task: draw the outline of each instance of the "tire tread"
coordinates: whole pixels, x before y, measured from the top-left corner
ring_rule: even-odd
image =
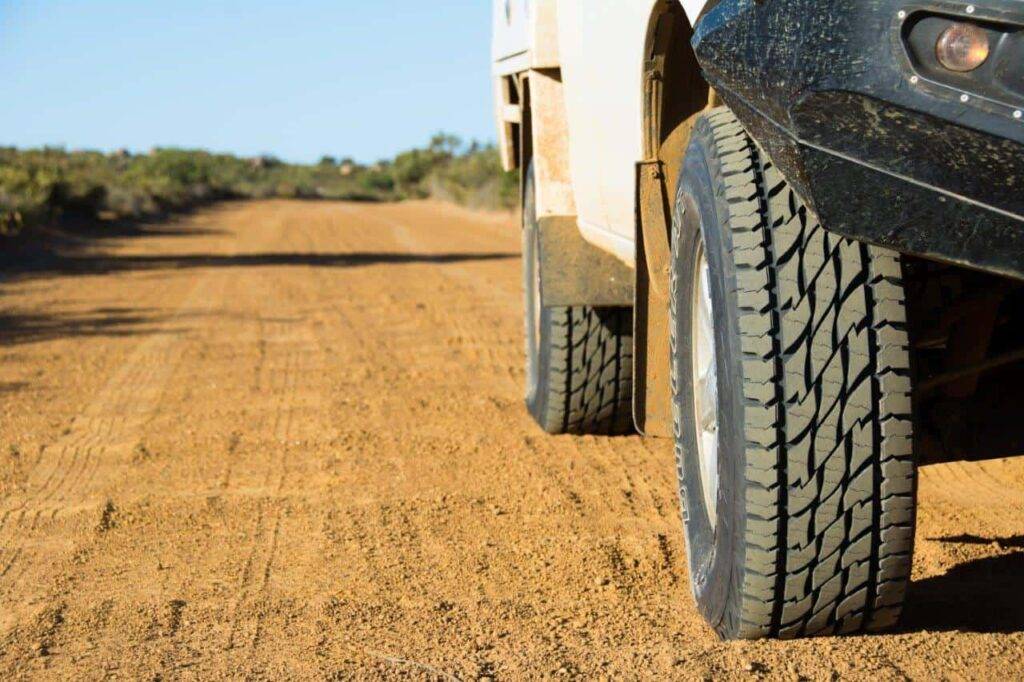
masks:
[[[561,306],[549,309],[551,317],[550,365],[547,386],[549,397],[541,425],[551,433],[615,435],[632,432],[632,310],[628,308],[606,308],[582,306]]]
[[[708,134],[717,159],[711,165],[729,211],[724,224],[731,237],[741,340],[746,449],[744,468],[747,504],[737,609],[728,609],[716,629],[729,638],[790,637],[877,630],[896,623],[909,577],[914,521],[915,469],[911,448],[909,357],[900,263],[896,254],[825,231],[730,111],[721,107],[697,124],[696,134]]]

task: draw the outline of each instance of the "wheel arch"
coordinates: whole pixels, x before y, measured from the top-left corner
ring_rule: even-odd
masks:
[[[636,345],[635,356],[634,408],[638,430],[647,435],[666,438],[672,436],[668,309],[671,215],[670,199],[674,193],[684,155],[697,117],[717,104],[715,94],[703,77],[690,43],[693,29],[679,0],[659,0],[652,9],[644,45],[642,91],[636,95],[642,98],[643,159],[636,165],[636,244],[634,340]]]

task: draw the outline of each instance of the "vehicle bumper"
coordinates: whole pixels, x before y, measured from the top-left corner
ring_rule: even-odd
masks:
[[[781,169],[828,230],[912,254],[1024,278],[1024,117],[1024,72],[1024,0],[976,0],[972,14],[960,3],[883,0],[722,0],[701,17],[692,42],[707,79]],[[988,64],[969,75],[945,74],[933,67],[909,38],[917,39],[920,20],[980,21],[1006,31]]]

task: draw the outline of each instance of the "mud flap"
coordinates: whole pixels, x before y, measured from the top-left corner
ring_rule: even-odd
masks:
[[[669,302],[669,271],[671,260],[667,198],[663,165],[659,160],[637,163],[637,181],[636,260],[634,313],[634,416],[637,430],[648,437],[671,438],[673,434],[671,403],[669,328],[668,310]]]
[[[542,306],[632,307],[634,298],[634,277],[629,267],[623,262],[584,239],[579,230],[575,216],[548,216],[539,219],[541,295]]]

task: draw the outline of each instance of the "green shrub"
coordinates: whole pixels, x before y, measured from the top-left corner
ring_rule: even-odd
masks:
[[[512,208],[518,197],[518,175],[503,172],[495,148],[473,144],[464,149],[457,137],[437,133],[424,148],[410,150],[372,166],[359,165],[350,159],[325,156],[314,165],[287,164],[270,155],[249,159],[197,150],[163,148],[139,155],[122,152],[108,154],[92,151],[69,151],[59,148],[20,150],[0,147],[0,235],[7,235],[68,215],[93,219],[136,218],[187,208],[203,202],[232,198],[319,198],[345,200],[396,200],[431,196],[485,208]]]
[[[472,146],[465,154],[454,157],[448,162],[433,169],[429,177],[429,195],[478,208],[513,208],[517,205],[519,188],[518,174],[503,172],[497,150],[491,146],[483,147]]]

